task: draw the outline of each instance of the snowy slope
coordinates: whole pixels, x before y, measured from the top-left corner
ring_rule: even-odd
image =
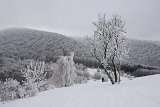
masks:
[[[132,80],[124,79],[123,80],[121,84],[112,85],[108,82],[109,83],[103,83],[99,81],[94,81],[92,80],[85,84],[77,85],[71,87],[61,88],[54,89],[37,94],[37,96],[31,98],[27,98],[18,100],[1,103],[0,102],[0,107],[160,107],[160,84],[159,86],[160,79],[160,75],[154,75],[152,76],[143,77],[139,78],[136,78]]]

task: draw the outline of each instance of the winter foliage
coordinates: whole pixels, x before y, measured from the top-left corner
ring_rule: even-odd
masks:
[[[77,69],[76,68],[76,72],[74,73],[76,73],[76,77],[74,82],[76,83],[74,84],[79,84],[86,83],[88,79],[89,81],[90,78],[90,76],[89,72]]]
[[[110,19],[104,14],[99,14],[97,21],[93,22],[94,28],[92,37],[88,37],[83,41],[79,41],[70,37],[67,37],[61,34],[43,31],[24,28],[15,28],[0,30],[0,106],[8,101],[11,106],[15,106],[16,102],[10,103],[9,101],[12,100],[36,96],[35,98],[20,100],[20,102],[30,101],[33,106],[45,106],[49,107],[61,104],[69,106],[69,102],[73,106],[81,104],[88,107],[109,105],[114,106],[123,106],[144,105],[140,102],[146,102],[145,106],[154,106],[154,103],[159,106],[160,102],[158,92],[152,90],[159,88],[157,84],[160,76],[155,76],[140,78],[138,78],[130,82],[125,80],[130,80],[135,79],[132,77],[138,77],[157,74],[160,74],[160,52],[160,42],[134,40],[126,38],[126,24],[119,15],[114,15]],[[47,92],[43,92],[41,95],[36,93],[55,88],[56,91],[51,90]],[[47,99],[40,100],[39,96],[46,94],[46,96],[41,96]],[[103,83],[109,81],[116,86],[112,86],[107,83]],[[77,87],[76,86],[77,84],[84,84]],[[121,80],[124,80],[120,87]],[[151,97],[150,100],[146,99],[147,97]],[[58,90],[63,87],[67,87],[60,90]],[[48,100],[49,104],[45,102]],[[69,97],[69,99],[65,99]],[[16,106],[20,106],[20,104]]]
[[[42,62],[31,61],[30,65],[27,66],[27,69],[21,71],[23,75],[26,79],[26,81],[24,81],[24,85],[27,86],[26,89],[27,90],[32,90],[36,92],[37,90],[38,92],[38,87],[40,87],[44,82],[45,77],[46,73],[44,71],[45,64],[46,63]]]
[[[100,14],[97,21],[93,23],[96,29],[94,31],[93,37],[87,38],[90,49],[92,56],[93,57],[97,59],[104,68],[105,69],[106,73],[110,79],[112,84],[119,81],[120,83],[120,75],[116,75],[121,73],[119,73],[120,66],[120,63],[126,56],[128,52],[126,48],[126,38],[125,36],[126,30],[124,21],[122,21],[121,17],[117,15],[113,16],[114,17],[109,20],[106,18],[106,14],[102,15]],[[116,80],[113,80],[113,78],[107,70],[108,66],[110,68],[113,73],[114,71],[114,79]]]
[[[35,96],[37,92],[43,91],[57,87],[66,87],[74,85],[72,84],[77,84],[86,83],[89,78],[90,80],[90,76],[86,68],[82,65],[78,65],[79,69],[79,70],[76,68],[73,60],[74,54],[72,51],[70,54],[70,56],[61,56],[59,59],[56,64],[45,64],[45,62],[36,61],[32,60],[31,61],[26,67],[26,68],[21,70],[21,74],[24,78],[25,79],[21,83],[16,80],[9,78],[4,81],[5,82],[0,81],[0,101],[15,100],[13,99],[24,98],[34,96]],[[44,70],[50,70],[48,69],[52,70],[52,77],[50,78],[46,78],[46,76],[47,72]],[[77,71],[81,71],[83,73],[78,73]]]
[[[76,69],[74,65],[73,59],[74,55],[73,51],[70,55],[71,56],[61,56],[57,62],[58,66],[58,67],[57,71],[53,74],[52,80],[54,85],[57,87],[66,87],[70,86],[74,84],[74,81],[76,77],[75,71]]]
[[[6,81],[4,82],[0,82],[1,87],[0,88],[0,101],[13,100],[13,99],[29,97],[34,96],[36,93],[37,92],[41,91],[39,90],[41,86],[44,86],[45,82],[44,80],[45,78],[46,73],[45,75],[44,69],[45,63],[43,62],[30,61],[32,62],[28,65],[26,69],[21,70],[22,73],[25,78],[25,82],[24,80],[22,85],[21,83],[16,80],[14,80],[10,78],[6,79]]]
[[[0,86],[1,84],[0,91],[0,101],[12,100],[17,98],[21,96],[20,90],[21,91],[19,86],[21,86],[18,84],[20,83],[15,80],[8,78],[10,79],[7,79],[3,84],[1,81]]]
[[[101,78],[101,74],[99,72],[95,72],[93,76],[93,79],[98,80],[102,79]]]

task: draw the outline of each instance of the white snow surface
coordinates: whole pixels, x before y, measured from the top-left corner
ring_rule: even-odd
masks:
[[[0,107],[160,107],[160,75],[152,75],[154,76],[150,76],[135,78],[133,80],[129,80],[123,77],[123,81],[119,84],[111,85],[111,83],[109,82],[93,81],[94,80],[87,81],[89,82],[85,84],[75,85],[70,87],[58,88],[57,88],[39,93],[36,96],[28,98],[13,100],[15,101],[0,102]]]

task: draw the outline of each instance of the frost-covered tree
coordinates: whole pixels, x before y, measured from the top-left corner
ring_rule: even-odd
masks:
[[[74,54],[73,52],[69,55],[71,56],[61,56],[57,62],[58,66],[57,70],[55,71],[52,78],[53,84],[57,87],[61,87],[70,86],[74,84],[75,76],[76,78],[75,69],[76,69],[74,65],[73,56],[74,58]]]
[[[22,73],[25,78],[24,84],[23,84],[26,89],[26,92],[27,90],[29,95],[27,96],[33,96],[38,90],[38,89],[44,82],[43,80],[45,79],[46,73],[44,72],[45,64],[44,62],[37,62],[32,60],[31,62],[27,67],[27,69],[21,70]]]
[[[91,55],[98,60],[103,67],[104,67],[105,71],[109,78],[112,84],[119,81],[120,83],[120,73],[119,71],[120,63],[125,56],[126,56],[128,52],[126,49],[126,39],[125,34],[126,32],[125,25],[124,21],[122,21],[121,17],[117,15],[113,16],[110,20],[106,19],[106,14],[102,15],[100,14],[97,21],[93,23],[96,28],[94,31],[94,32],[93,36],[87,38],[87,40],[91,50]],[[111,72],[106,69],[109,68],[111,69]],[[112,76],[113,74],[114,76],[114,77]]]

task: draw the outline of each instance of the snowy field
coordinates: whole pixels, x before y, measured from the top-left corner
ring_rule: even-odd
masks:
[[[72,87],[58,88],[39,93],[34,97],[5,102],[4,103],[0,102],[0,107],[160,107],[160,75],[152,75],[154,76],[149,76],[145,77],[137,78],[130,80],[124,78],[121,84],[112,85],[108,82],[109,83],[103,83],[99,81],[95,81],[91,80],[87,83],[85,84],[70,86]]]

